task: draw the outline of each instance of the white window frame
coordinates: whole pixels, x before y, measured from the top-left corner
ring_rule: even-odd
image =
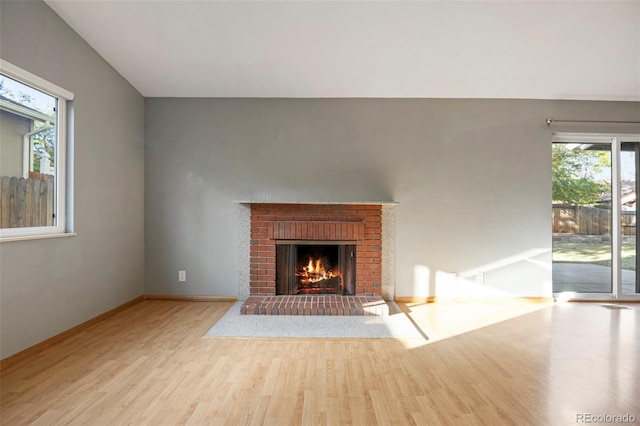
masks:
[[[67,173],[67,151],[70,147],[69,133],[67,127],[69,123],[67,112],[68,102],[73,100],[75,94],[4,60],[0,59],[0,72],[5,75],[17,81],[57,98],[56,119],[56,172],[54,181],[55,205],[55,225],[49,226],[13,228],[0,229],[0,242],[36,238],[47,238],[71,235],[72,227],[67,219],[72,217],[72,212],[67,210],[71,209],[67,202],[67,191],[70,187],[72,177]]]

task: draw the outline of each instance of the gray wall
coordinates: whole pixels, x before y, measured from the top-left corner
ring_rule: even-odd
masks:
[[[0,243],[0,355],[4,358],[107,311],[144,293],[144,175],[144,98],[74,32],[43,2],[2,2],[0,6],[0,57],[74,93],[75,181],[75,237]]]
[[[280,201],[396,201],[396,296],[551,296],[551,131],[610,131],[639,129],[586,125],[549,128],[544,121],[548,117],[571,119],[638,120],[640,104],[571,101],[407,99],[152,99],[145,100],[145,167],[146,293],[237,296],[240,220],[235,200]],[[187,283],[177,283],[177,270],[187,269]],[[450,283],[450,271],[470,277]],[[484,272],[484,284],[474,282],[477,271]]]

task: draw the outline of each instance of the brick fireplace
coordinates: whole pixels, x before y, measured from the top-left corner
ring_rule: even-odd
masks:
[[[382,282],[383,221],[382,204],[284,204],[251,203],[249,259],[249,297],[240,311],[245,314],[359,315],[378,314],[384,302],[381,296]],[[355,272],[351,275],[353,281],[347,293],[335,295],[279,295],[282,267],[277,266],[277,253],[282,253],[282,247],[295,244],[312,245],[329,245],[334,244],[338,247],[350,247],[349,257],[354,257]],[[303,306],[297,306],[301,301]]]

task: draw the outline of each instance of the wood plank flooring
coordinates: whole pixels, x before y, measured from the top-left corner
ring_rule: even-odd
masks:
[[[0,380],[0,422],[7,425],[38,424],[140,425],[209,424],[238,425],[466,425],[574,425],[579,414],[633,415],[640,424],[640,305],[629,305],[631,309],[609,310],[596,303],[547,305],[521,302],[499,303],[442,303],[401,306],[432,339],[428,343],[418,340],[366,339],[264,339],[208,338],[201,337],[232,303],[224,302],[144,301],[8,369]]]

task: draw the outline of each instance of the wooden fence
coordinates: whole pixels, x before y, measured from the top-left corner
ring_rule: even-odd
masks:
[[[592,207],[578,206],[559,206],[553,205],[552,224],[553,233],[564,234],[587,235],[610,235],[611,214],[611,210]],[[636,228],[636,213],[632,211],[627,212],[622,212],[621,224],[622,228],[622,235],[628,235],[635,236]]]
[[[0,220],[1,228],[33,227],[40,226],[52,226],[54,221],[54,193],[53,176],[49,175],[35,174],[27,179],[21,177],[7,176],[0,177]]]

